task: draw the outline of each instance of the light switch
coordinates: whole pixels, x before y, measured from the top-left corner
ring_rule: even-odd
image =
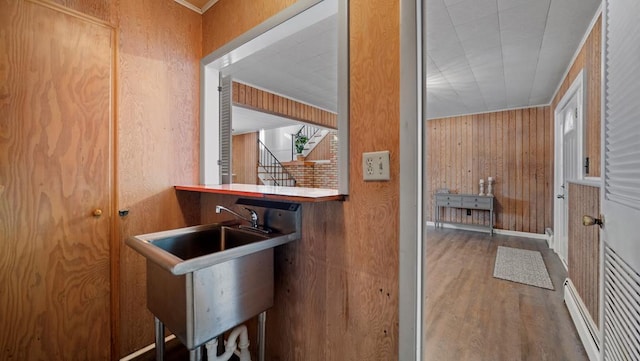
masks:
[[[390,151],[378,151],[376,152],[367,152],[363,153],[363,158],[362,162],[363,166],[363,180],[368,181],[386,181],[390,180]]]

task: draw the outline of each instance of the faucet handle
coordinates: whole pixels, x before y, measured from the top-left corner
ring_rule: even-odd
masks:
[[[252,227],[257,228],[258,226],[258,215],[256,211],[250,208],[246,207],[244,207],[247,211],[251,213],[250,220],[251,218],[251,223]]]

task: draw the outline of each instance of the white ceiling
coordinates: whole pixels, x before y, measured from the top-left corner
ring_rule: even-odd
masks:
[[[300,125],[301,123],[290,119],[281,117],[267,113],[252,110],[236,106],[232,106],[232,131],[233,135],[254,132],[263,129],[273,129],[295,125]]]
[[[231,75],[233,79],[290,98],[333,112],[337,112],[337,49],[338,45],[337,26],[337,15],[332,15],[280,40],[273,44],[221,69],[223,76]]]
[[[600,4],[600,0],[427,0],[426,66],[427,70],[427,119],[523,107],[549,104],[565,72]]]
[[[426,0],[426,35],[427,119],[549,104],[600,5],[600,0]],[[275,43],[223,69],[223,75],[231,74],[234,79],[331,111],[337,112],[337,17],[334,15],[312,24],[298,33],[287,36]]]

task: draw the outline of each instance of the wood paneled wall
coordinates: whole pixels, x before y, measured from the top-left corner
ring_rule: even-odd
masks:
[[[581,70],[584,70],[586,79],[585,88],[586,109],[585,116],[585,157],[589,157],[590,163],[590,171],[588,176],[595,177],[600,177],[601,157],[601,48],[602,29],[600,15],[572,66],[569,71],[552,103],[552,117],[558,104]]]
[[[543,234],[545,227],[552,227],[553,193],[553,129],[549,107],[532,108],[431,120],[427,121],[428,175],[428,219],[433,220],[433,195],[439,188],[446,188],[455,193],[479,193],[479,179],[486,179],[490,176],[495,179],[494,191],[496,206],[495,227],[500,229]],[[473,211],[471,216],[466,216],[466,210],[446,209],[443,219],[470,224],[488,224],[488,212]]]
[[[199,140],[199,62],[202,57],[202,16],[171,0],[139,1],[76,0],[51,0],[47,2],[64,5],[73,10],[113,24],[117,29],[118,44],[116,82],[116,155],[117,173],[114,188],[119,209],[129,210],[129,216],[114,219],[117,231],[112,242],[112,283],[118,287],[112,290],[112,349],[115,357],[122,357],[153,342],[153,319],[146,307],[146,283],[144,262],[142,257],[124,245],[124,240],[131,235],[191,225],[199,222],[199,196],[186,193],[176,196],[173,186],[177,184],[194,184],[198,182]]]
[[[257,172],[258,156],[258,147],[257,143],[258,139],[258,132],[232,135],[232,165],[233,183],[248,184],[259,184]]]
[[[303,204],[303,235],[301,240],[276,249],[276,287],[275,304],[267,316],[267,360],[395,360],[398,353],[398,255],[399,180],[396,176],[390,182],[363,182],[360,161],[353,161],[350,166],[350,194],[346,202]],[[350,0],[350,155],[357,160],[362,152],[386,149],[391,151],[391,174],[399,173],[399,38],[399,0]],[[283,1],[220,0],[204,16],[204,54],[209,53],[293,2]],[[202,198],[203,223],[213,220],[218,216],[212,211],[214,204],[232,204],[234,197],[206,194]]]
[[[569,201],[568,236],[568,270],[569,276],[595,324],[599,326],[600,284],[600,243],[598,226],[587,227],[582,225],[582,216],[587,215],[599,219],[600,209],[600,188],[581,184],[569,183],[568,197]]]
[[[117,10],[119,43],[117,87],[118,103],[118,203],[120,208],[130,210],[129,215],[119,219],[119,266],[119,309],[115,310],[119,322],[119,356],[126,355],[153,342],[153,317],[146,307],[146,271],[144,258],[123,243],[126,238],[132,235],[192,225],[199,223],[199,197],[186,193],[176,196],[173,186],[177,184],[197,184],[199,165],[199,62],[201,58],[202,16],[170,0],[149,1],[119,1]]]
[[[275,94],[241,83],[233,82],[232,100],[234,105],[291,119],[330,128],[337,129],[337,114]]]
[[[112,0],[41,0],[45,3],[49,2],[57,4],[72,10],[92,17],[108,23],[114,24],[116,12],[115,13],[116,2]]]
[[[110,257],[113,162],[111,151],[113,116],[112,90],[114,29],[110,27],[63,13],[33,2],[13,0],[0,2],[0,346],[0,360],[110,360]],[[103,210],[101,218],[92,216],[95,209]]]
[[[252,28],[263,22],[283,9],[295,3],[297,0],[269,0],[265,1],[245,0],[237,0],[233,1],[217,1],[203,16],[203,21],[202,28],[203,32],[202,47],[202,52],[203,56],[207,55]]]
[[[332,150],[331,143],[332,137],[336,136],[336,132],[331,132],[325,136],[308,155],[305,159],[308,160],[328,160],[332,159],[332,156],[337,156],[334,154],[332,154]],[[338,150],[336,149],[334,153]]]

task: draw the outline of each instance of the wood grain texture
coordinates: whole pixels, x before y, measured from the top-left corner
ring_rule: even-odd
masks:
[[[119,34],[117,91],[118,97],[118,202],[120,209],[129,209],[129,215],[118,220],[120,253],[117,261],[120,266],[119,315],[119,358],[154,342],[153,319],[146,307],[146,270],[144,258],[123,243],[126,238],[133,235],[197,224],[199,220],[199,195],[189,192],[176,193],[172,186],[179,184],[196,184],[198,180],[199,144],[199,64],[201,57],[202,19],[200,15],[170,0],[153,1],[122,1],[118,3]]]
[[[563,300],[563,282],[566,276],[562,263],[544,241],[499,235],[490,236],[483,233],[429,228],[427,237],[426,282],[428,286],[425,305],[425,346],[427,360],[460,361],[570,360],[579,361],[588,359]],[[539,251],[542,255],[554,286],[554,291],[498,279],[492,277],[498,245],[502,246]]]
[[[202,30],[203,34],[202,45],[202,54],[206,55],[210,53],[266,20],[280,11],[295,3],[297,0],[271,0],[265,1],[243,0],[220,0],[202,15]]]
[[[552,176],[548,171],[552,159],[546,156],[547,152],[553,153],[552,143],[545,143],[545,133],[552,125],[549,121],[549,107],[541,107],[500,112],[429,120],[427,124],[427,142],[429,149],[428,173],[430,180],[427,192],[433,195],[437,189],[446,188],[455,193],[475,194],[479,192],[479,179],[484,179],[486,184],[489,175],[495,179],[493,190],[496,200],[495,228],[535,233],[544,233],[544,229],[551,226],[552,199],[549,194],[545,195],[545,187],[552,182]],[[471,216],[467,216],[464,209],[445,209],[446,221],[485,225],[489,223],[489,216],[487,212],[473,210]],[[433,220],[433,199],[429,196],[428,211],[428,219]]]
[[[233,82],[232,100],[234,105],[299,121],[337,130],[337,114],[275,94],[251,86],[243,83]]]
[[[391,174],[399,173],[399,26],[399,1],[350,0],[350,153],[353,160],[350,166],[350,194],[346,202],[307,203],[303,205],[303,239],[276,250],[276,302],[267,317],[267,360],[395,360],[398,352],[398,234],[399,184],[397,176],[388,182],[363,182],[359,158],[361,152],[382,149],[391,150]],[[221,0],[204,15],[204,53],[209,53],[274,14],[293,1],[269,1],[261,2]],[[203,222],[217,219],[211,210],[215,204],[233,203],[234,198],[207,194],[202,197]]]
[[[308,155],[305,159],[309,161],[314,160],[331,160],[332,158],[337,156],[337,149],[332,150],[331,144],[332,138],[336,136],[336,132],[331,132],[326,136],[324,137]]]
[[[585,89],[586,110],[584,119],[585,139],[584,157],[589,157],[590,163],[590,173],[586,176],[596,177],[600,177],[601,153],[601,45],[602,28],[600,15],[588,37],[558,91],[552,102],[552,110],[551,114],[554,114],[558,104],[581,70],[584,70],[586,82],[584,85]]]
[[[258,132],[253,132],[232,136],[232,163],[233,183],[252,184],[259,184],[257,172],[258,158]]]
[[[584,185],[569,183],[569,202],[568,237],[568,270],[569,276],[595,324],[599,326],[600,292],[600,245],[599,230],[597,226],[586,227],[582,225],[582,216],[587,215],[599,219],[600,209],[600,188]]]
[[[5,360],[110,360],[110,228],[112,194],[111,107],[113,64],[113,30],[33,3],[22,1],[1,1],[0,6],[0,236],[0,289],[0,358]],[[100,218],[91,216],[96,207],[104,212]]]
[[[109,23],[115,23],[115,18],[114,20],[116,2],[112,0],[37,0],[46,3],[53,3],[103,21]]]
[[[203,8],[210,0],[188,0],[188,2],[194,5],[199,8]]]

